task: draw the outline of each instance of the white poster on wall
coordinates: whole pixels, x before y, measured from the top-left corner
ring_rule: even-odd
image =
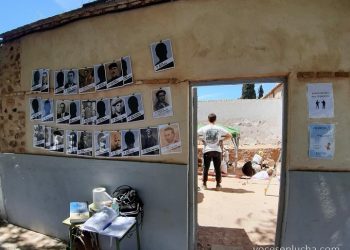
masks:
[[[309,118],[330,118],[334,117],[334,107],[333,90],[332,83],[314,83],[312,84],[308,84],[307,89],[308,87],[308,92],[307,96],[308,96]]]
[[[333,124],[310,124],[309,127],[309,156],[310,158],[319,159],[333,159],[334,155],[335,146],[334,137],[335,125]]]

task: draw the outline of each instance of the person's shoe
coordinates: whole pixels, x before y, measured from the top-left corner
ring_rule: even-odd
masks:
[[[203,183],[202,186],[202,188],[203,190],[207,190],[207,185]]]
[[[216,191],[220,191],[222,187],[220,184],[217,184],[216,187]]]

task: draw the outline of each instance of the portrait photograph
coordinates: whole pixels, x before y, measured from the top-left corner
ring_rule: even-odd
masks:
[[[125,98],[123,97],[116,97],[111,99],[110,98],[111,116],[111,124],[119,123],[123,123],[127,122],[127,117],[125,105]]]
[[[129,56],[125,56],[127,57],[122,57],[121,62],[122,67],[123,83],[124,86],[133,83],[133,76],[132,72],[131,57]]]
[[[122,138],[121,131],[111,131],[110,134],[110,157],[121,157],[122,155],[122,148],[121,146],[122,142]]]
[[[153,113],[153,117],[156,118],[173,116],[172,100],[170,87],[161,87],[163,88],[155,89],[152,92]]]
[[[53,99],[42,99],[41,102],[41,114],[42,112],[41,121],[44,122],[53,122],[54,120],[54,103]]]
[[[51,146],[52,136],[51,131],[51,127],[49,126],[45,126],[44,133],[45,140],[45,144],[44,148],[47,150],[50,150]]]
[[[161,150],[161,154],[181,153],[182,149],[181,142],[180,131],[179,124],[178,123],[175,123],[171,124],[159,125],[160,140]]]
[[[83,68],[79,69],[79,93],[86,93],[95,92],[95,87],[94,72],[94,68],[92,67],[85,67],[87,68]]]
[[[57,95],[62,95],[64,93],[65,85],[65,74],[63,70],[59,70],[61,71],[54,71],[54,94]]]
[[[95,131],[94,133],[95,151],[95,157],[109,157],[110,155],[110,133],[106,131]]]
[[[119,60],[118,60],[108,63],[105,64],[106,73],[107,83],[107,89],[110,89],[123,86],[123,77],[121,65],[121,61]]]
[[[33,128],[33,147],[38,148],[44,148],[45,146],[45,126],[43,125],[34,125]]]
[[[84,100],[82,101],[81,102],[81,124],[84,125],[94,125],[97,117],[96,106],[96,101],[94,100]]]
[[[151,51],[152,59],[154,70],[155,72],[159,72],[161,71],[170,69],[175,67],[174,57],[173,55],[171,41],[170,39],[166,39],[159,42],[155,42],[151,44]]]
[[[70,116],[69,109],[70,101],[68,100],[56,100],[56,123],[59,124],[68,124],[69,122]]]
[[[77,155],[78,145],[78,135],[77,131],[71,130],[66,130],[66,154],[71,155]]]
[[[51,135],[52,139],[51,144],[50,151],[61,152],[63,153],[64,151],[65,141],[64,136],[65,138],[65,134],[63,129],[53,128],[51,128]]]
[[[131,130],[122,130],[122,156],[140,156],[140,150],[139,133],[140,133],[138,129],[135,129]]]
[[[50,70],[48,69],[42,69],[40,70],[41,78],[41,92],[44,93],[49,93],[49,76]]]
[[[144,120],[144,108],[141,94],[132,94],[134,95],[127,96],[125,97],[126,105],[127,118],[127,122],[131,122],[135,121]]]
[[[69,103],[69,114],[70,112],[69,124],[74,124],[72,125],[80,124],[81,117],[80,115],[81,109],[80,104],[80,100],[70,100]]]
[[[70,69],[68,70],[64,70],[65,77],[64,88],[64,93],[65,95],[76,94],[78,93],[78,78],[79,76],[78,69]]]
[[[140,129],[141,137],[141,155],[159,155],[160,153],[159,136],[158,131],[158,127],[150,127],[146,128]]]
[[[41,108],[41,98],[39,97],[35,97],[37,98],[31,98],[29,99],[30,105],[30,120],[41,120],[42,115]]]
[[[110,99],[102,99],[96,101],[96,110],[97,112],[96,125],[100,125],[109,124],[111,115],[110,112],[111,112],[110,103]]]
[[[78,146],[77,155],[86,156],[87,156],[91,157],[93,154],[93,133],[89,131],[78,131]]]
[[[42,83],[41,80],[41,69],[37,69],[32,71],[32,76],[31,91],[36,92],[41,92]]]
[[[102,90],[106,90],[107,88],[107,84],[106,73],[105,66],[104,64],[100,64],[98,65],[94,65],[94,73],[95,89],[98,91]]]

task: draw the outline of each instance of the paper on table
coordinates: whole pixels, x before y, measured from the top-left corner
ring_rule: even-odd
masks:
[[[124,217],[118,216],[111,224],[111,225],[104,230],[100,232],[99,233],[103,235],[110,236],[114,237],[119,239],[123,237],[134,223],[136,222],[136,218],[134,217]]]
[[[96,232],[100,233],[101,232],[110,225],[113,220],[117,217],[117,212],[112,209],[108,207],[103,207],[101,211],[97,213],[96,213],[83,224],[82,229],[84,230]]]

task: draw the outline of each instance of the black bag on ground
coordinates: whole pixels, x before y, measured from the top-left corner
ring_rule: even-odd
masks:
[[[252,166],[252,162],[250,161],[247,162],[243,165],[242,170],[243,174],[247,176],[252,177],[256,172]]]
[[[123,216],[135,217],[139,214],[141,214],[141,219],[143,216],[143,203],[141,199],[138,195],[136,190],[131,187],[127,185],[123,185],[118,187],[113,191],[112,196],[114,199],[115,197],[117,201],[119,206],[120,215]]]
[[[72,230],[71,235],[72,233],[72,242],[73,246],[69,246],[71,247],[68,249],[81,250],[100,250],[99,244],[98,243],[97,236],[93,233],[85,231],[80,230],[78,227],[75,227],[70,230]]]

